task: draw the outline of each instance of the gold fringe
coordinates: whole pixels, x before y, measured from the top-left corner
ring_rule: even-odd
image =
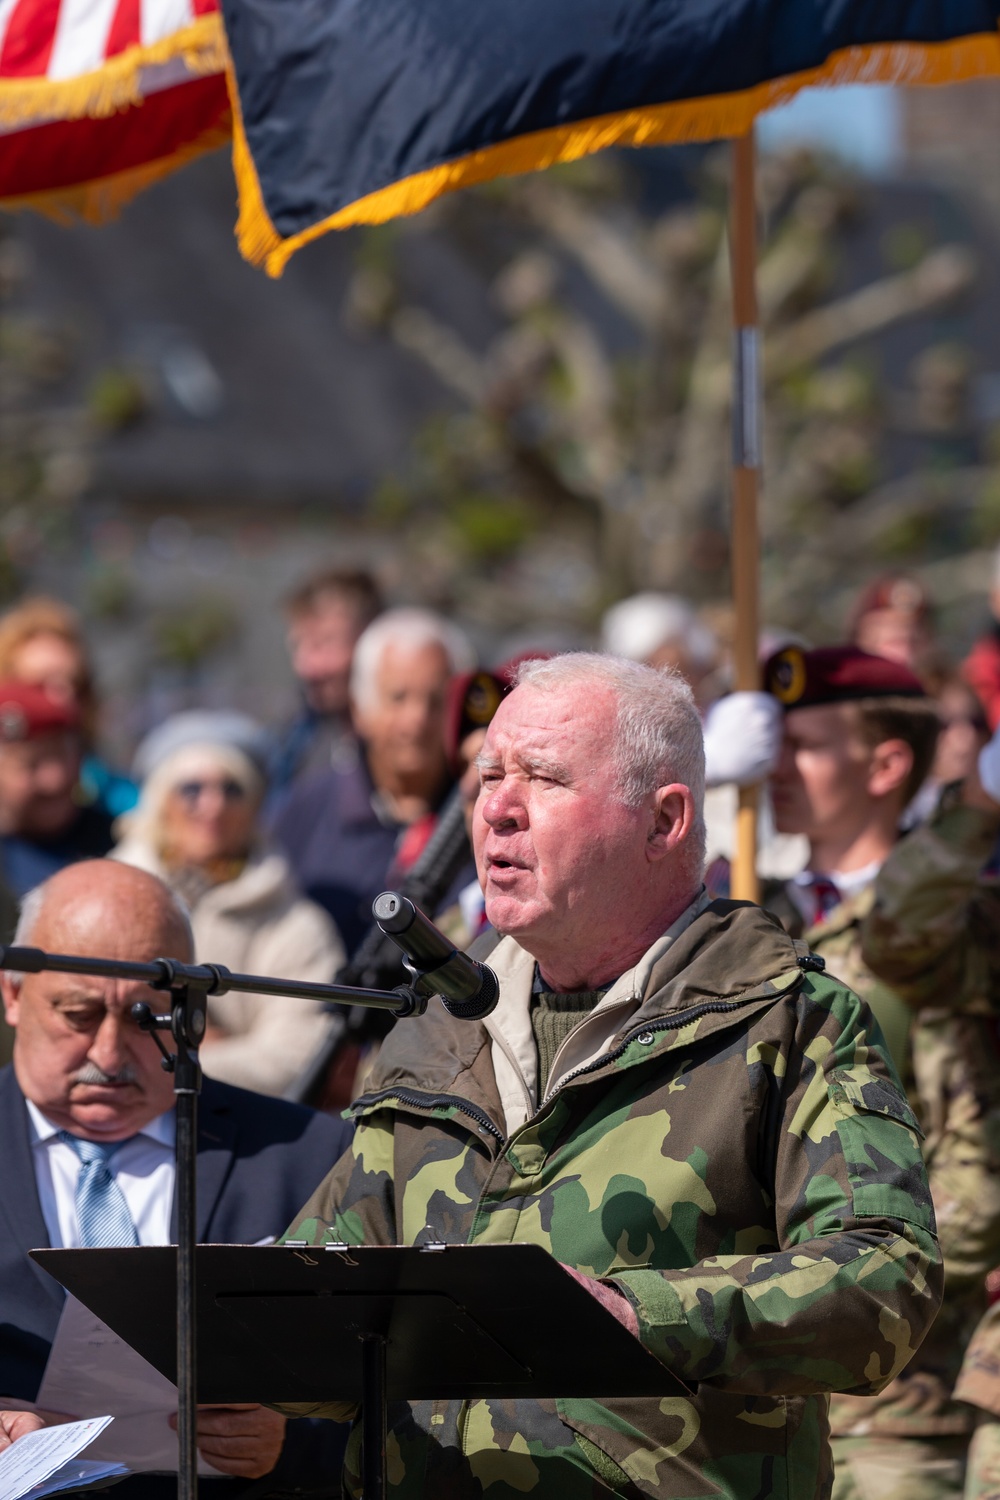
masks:
[[[328,232],[362,224],[375,224],[419,212],[441,195],[504,175],[516,175],[571,161],[612,146],[643,146],[723,138],[745,134],[759,114],[786,102],[805,87],[841,85],[860,82],[938,85],[1000,75],[1000,34],[990,33],[939,44],[884,44],[846,49],[834,55],[821,67],[762,84],[745,91],[627,111],[521,136],[416,174],[363,197],[316,224],[284,240],[270,220],[244,129],[232,67],[226,70],[234,119],[233,164],[240,199],[236,234],[241,254],[251,263],[264,266],[269,276],[279,277],[291,256],[300,248]]]
[[[217,12],[197,17],[191,24],[154,44],[133,46],[106,61],[100,68],[74,78],[55,81],[44,78],[0,79],[0,126],[9,129],[50,120],[105,117],[142,101],[139,85],[141,69],[182,57],[190,72],[203,76],[224,71],[228,62],[228,50],[221,15]]]
[[[265,204],[256,168],[244,130],[241,104],[234,67],[230,61],[226,71],[227,86],[233,120],[232,161],[238,196],[237,243],[242,256],[255,266],[266,263],[269,276],[280,276],[284,262],[278,270],[272,270],[268,259],[283,243],[271,221]]]
[[[66,227],[82,220],[97,226],[115,218],[123,207],[141,192],[198,156],[229,144],[232,135],[228,125],[214,125],[166,157],[93,181],[7,199],[0,198],[0,208],[4,211],[34,210]]]

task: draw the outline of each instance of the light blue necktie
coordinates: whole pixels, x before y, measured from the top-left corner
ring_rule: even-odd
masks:
[[[109,1159],[126,1142],[98,1143],[82,1139],[60,1130],[59,1138],[73,1149],[81,1161],[75,1196],[80,1246],[85,1247],[133,1246],[139,1245],[138,1234],[123,1193],[109,1167]]]

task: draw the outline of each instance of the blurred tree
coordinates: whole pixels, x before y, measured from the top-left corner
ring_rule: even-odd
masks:
[[[239,636],[239,623],[236,613],[228,600],[217,595],[188,593],[177,609],[160,609],[152,621],[152,628],[155,657],[160,664],[172,667],[193,678],[198,668],[219,649],[234,642]]]
[[[0,605],[15,596],[30,566],[43,549],[66,539],[71,532],[74,503],[86,487],[90,472],[91,423],[86,409],[65,393],[74,353],[72,331],[14,310],[15,295],[29,272],[28,255],[20,241],[0,222]]]
[[[602,157],[444,201],[425,217],[428,231],[468,247],[492,275],[492,298],[502,324],[499,335],[481,345],[407,287],[406,235],[422,231],[395,226],[364,235],[344,311],[354,325],[391,339],[426,366],[459,403],[463,414],[434,423],[409,473],[394,475],[379,503],[392,494],[392,527],[450,540],[474,567],[511,558],[565,517],[588,542],[597,583],[582,602],[592,616],[608,598],[637,588],[664,587],[704,598],[724,596],[729,465],[730,327],[723,154],[706,153],[698,198],[649,219],[628,195],[622,158]],[[836,584],[857,560],[838,527],[880,483],[879,444],[891,426],[946,436],[962,424],[970,376],[968,353],[954,342],[926,349],[911,370],[913,389],[902,400],[889,397],[857,348],[898,322],[943,307],[973,285],[976,265],[966,245],[927,243],[920,230],[904,227],[883,250],[887,272],[848,292],[833,290],[859,220],[869,212],[865,192],[845,169],[800,153],[763,160],[761,174],[762,243],[758,281],[764,339],[766,610],[792,624],[815,611],[817,589]]]

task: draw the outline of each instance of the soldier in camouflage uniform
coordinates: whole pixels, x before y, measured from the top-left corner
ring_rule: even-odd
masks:
[[[873,1007],[925,1134],[925,1154],[946,1265],[945,1299],[938,1321],[905,1372],[874,1399],[838,1394],[831,1404],[836,1500],[936,1500],[963,1494],[966,1450],[975,1415],[952,1395],[964,1352],[984,1305],[985,1276],[996,1260],[1000,1207],[994,1161],[1000,1138],[1000,1074],[995,1051],[982,1035],[982,1023],[941,1005],[941,998],[956,995],[952,974],[926,964],[927,946],[916,937],[927,917],[927,899],[906,917],[902,903],[890,893],[901,883],[896,871],[932,863],[942,875],[955,861],[943,861],[937,824],[896,844],[898,817],[926,772],[933,749],[933,724],[918,681],[904,669],[848,647],[779,654],[766,669],[768,679],[786,704],[786,743],[772,783],[778,828],[810,835],[813,857],[803,878],[766,894],[766,904]],[[898,963],[886,962],[882,952],[889,927]],[[915,980],[908,989],[897,982],[904,970]]]
[[[1000,997],[1000,886],[997,879],[1000,830],[1000,737],[980,757],[985,779],[991,782],[991,796],[976,771],[963,784],[948,788],[930,821],[903,839],[884,865],[875,886],[873,905],[861,931],[864,959],[917,1013],[915,1065],[922,1099],[927,1098],[925,1155],[933,1188],[946,1271],[946,1305],[963,1314],[960,1326],[939,1320],[927,1344],[939,1345],[953,1370],[968,1339],[968,1325],[983,1309],[983,1270],[1000,1264],[1000,1048],[998,1044],[998,1001]],[[1000,1495],[1000,1305],[994,1304],[979,1324],[966,1353],[951,1405],[968,1426],[971,1405],[982,1413],[970,1447],[965,1500],[997,1500]]]
[[[577,655],[524,665],[492,723],[483,753],[474,838],[492,926],[490,961],[501,981],[500,1006],[484,1023],[453,1019],[435,1003],[421,1022],[396,1026],[354,1111],[355,1142],[303,1210],[288,1236],[311,1243],[535,1243],[547,1249],[684,1384],[684,1395],[665,1377],[663,1398],[402,1403],[390,1409],[389,1484],[394,1500],[598,1500],[603,1497],[817,1500],[830,1494],[827,1393],[879,1391],[913,1356],[938,1306],[939,1273],[932,1212],[916,1127],[868,1008],[756,906],[709,900],[701,887],[703,755],[700,728],[689,690],[677,678],[612,658]],[[359,1430],[348,1453],[347,1491],[359,1496]]]

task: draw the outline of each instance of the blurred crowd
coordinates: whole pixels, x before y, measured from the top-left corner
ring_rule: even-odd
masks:
[[[1000,1336],[986,1307],[987,1275],[1000,1260],[1000,1058],[996,1022],[1000,960],[996,875],[1000,811],[1000,556],[995,586],[983,606],[984,631],[964,660],[951,660],[936,634],[934,602],[916,579],[899,573],[878,578],[858,595],[845,640],[814,642],[772,629],[760,641],[762,690],[733,692],[725,621],[711,624],[682,598],[647,592],[615,603],[601,622],[602,650],[683,675],[703,714],[706,754],[707,887],[711,896],[728,896],[738,788],[762,784],[759,860],[763,905],[872,1005],[925,1137],[927,1164],[949,1275],[938,1328],[906,1371],[877,1398],[833,1398],[838,1498],[962,1494],[987,1495],[1000,1476]],[[404,978],[398,952],[371,923],[371,901],[387,887],[407,892],[460,948],[472,944],[487,925],[468,835],[478,784],[476,759],[492,716],[525,659],[551,653],[525,636],[500,659],[481,662],[457,624],[427,609],[388,607],[368,572],[330,568],[305,581],[285,602],[285,631],[299,707],[285,724],[265,726],[239,712],[191,708],[147,733],[128,768],[110,766],[101,751],[101,706],[84,633],[76,613],[54,599],[29,598],[0,618],[0,927],[9,942],[23,896],[71,864],[103,856],[160,878],[191,915],[197,958],[250,974],[388,987]],[[209,1078],[335,1111],[355,1096],[385,1028],[371,1013],[252,995],[213,996],[202,1059]]]
[[[422,874],[430,841],[434,880],[418,885],[423,901],[459,945],[473,940],[485,918],[464,826],[479,786],[474,762],[493,712],[522,658],[549,653],[529,641],[508,661],[478,665],[470,640],[456,624],[426,609],[386,608],[375,579],[363,570],[329,568],[304,581],[284,602],[286,639],[299,707],[285,723],[265,727],[239,712],[197,709],[176,714],[147,733],[128,768],[111,767],[101,753],[100,702],[83,628],[74,610],[51,598],[29,598],[0,617],[0,924],[10,936],[21,897],[68,863],[105,854],[160,876],[192,913],[199,956],[241,971],[320,981],[346,974],[356,982],[403,977],[364,964],[372,901],[379,891]],[[823,824],[849,825],[835,792],[830,807],[789,791],[798,776],[778,696],[731,692],[726,622],[714,630],[684,598],[647,591],[613,605],[602,619],[600,647],[613,654],[680,672],[695,692],[706,730],[708,887],[727,896],[738,785],[763,782],[759,868],[765,882],[807,881],[818,843],[830,891],[858,887],[848,835]],[[932,814],[943,787],[964,780],[1000,718],[1000,575],[989,602],[993,623],[963,663],[950,662],[936,638],[933,602],[915,578],[889,574],[866,587],[854,604],[847,643],[913,673],[932,708],[936,742],[929,763],[891,799],[891,838]],[[334,1030],[332,1018],[314,1003],[215,998],[203,1059],[210,1075],[273,1094],[301,1093]],[[762,665],[785,649],[808,650],[810,642],[770,629],[761,640]],[[378,1037],[363,1036],[351,1065]]]

